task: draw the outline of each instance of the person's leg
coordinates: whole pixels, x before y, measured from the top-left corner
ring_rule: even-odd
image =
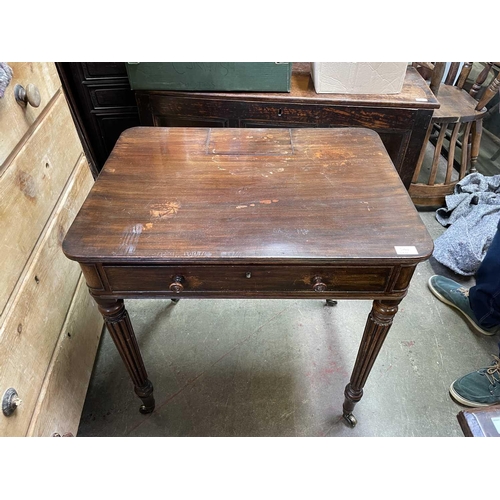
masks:
[[[500,322],[490,327],[483,326],[475,314],[471,306],[469,299],[469,295],[470,289],[453,280],[443,276],[435,275],[428,280],[428,286],[432,293],[441,301],[457,310],[463,317],[473,332],[489,336],[494,335],[500,331]]]
[[[476,274],[476,285],[469,289],[446,277],[435,275],[430,278],[428,284],[431,291],[438,299],[454,308],[462,315],[473,331],[486,335],[493,335],[500,332],[500,222],[498,229],[486,254]]]
[[[432,276],[429,281],[429,287],[433,294],[441,300],[459,311],[464,317],[473,330],[488,335],[492,335],[500,331],[500,222],[496,233],[486,255],[481,264],[476,274],[476,285],[468,289],[450,279],[439,276]],[[482,407],[500,403],[500,357],[493,356],[494,360],[490,366],[467,374],[459,378],[452,383],[449,389],[450,394],[454,400],[461,404],[471,407]]]
[[[500,222],[498,229],[486,254],[476,274],[476,285],[470,288],[469,293],[469,301],[472,309],[480,325],[486,328],[491,328],[500,325]]]

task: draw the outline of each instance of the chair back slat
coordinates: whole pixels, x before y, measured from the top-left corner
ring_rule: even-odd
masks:
[[[464,62],[456,86],[461,89],[462,89],[472,69],[472,62]]]
[[[500,87],[500,72],[492,81],[480,99],[476,107],[476,110],[479,111],[483,109],[494,96]]]
[[[444,83],[447,85],[453,85],[454,82],[460,66],[460,62],[452,62],[450,65],[446,78]]]
[[[429,178],[428,185],[433,186],[435,183],[439,164],[439,160],[443,143],[445,138],[448,124],[444,122],[441,127],[435,148],[434,154],[433,161]]]
[[[450,184],[454,167],[455,153],[458,135],[460,128],[461,123],[454,123],[453,126],[452,134],[450,138],[450,142],[449,146],[447,167],[445,181],[444,179],[444,184]]]
[[[439,92],[439,88],[441,84],[444,74],[446,67],[446,62],[436,62],[431,77],[430,88],[436,97]]]
[[[464,178],[467,173],[467,168],[470,162],[470,151],[469,146],[471,129],[473,122],[469,122],[464,125],[464,130],[462,146],[461,165],[459,175],[459,179]]]
[[[482,85],[485,81],[493,65],[492,61],[488,63],[486,63],[484,69],[480,72],[469,93],[472,97],[476,97],[476,96]]]

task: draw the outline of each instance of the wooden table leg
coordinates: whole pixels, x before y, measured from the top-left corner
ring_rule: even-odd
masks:
[[[344,418],[350,426],[354,427],[357,422],[352,413],[354,407],[360,400],[363,394],[363,388],[374,363],[389,330],[393,322],[394,317],[398,309],[401,299],[395,301],[377,300],[373,302],[372,309],[368,317],[363,335],[349,384],[345,388],[345,400],[343,406],[343,414]]]
[[[140,412],[145,414],[150,413],[155,409],[155,401],[153,395],[153,386],[148,377],[129,317],[128,313],[125,308],[123,300],[119,299],[114,300],[104,299],[94,297],[100,311],[103,316],[107,327],[133,382],[136,395],[142,400],[143,404],[140,408]]]

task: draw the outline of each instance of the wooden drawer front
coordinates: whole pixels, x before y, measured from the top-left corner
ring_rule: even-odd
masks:
[[[415,110],[407,110],[403,112],[399,109],[386,109],[382,111],[372,108],[345,106],[304,105],[283,103],[245,102],[227,101],[225,105],[234,107],[237,112],[236,118],[243,122],[251,120],[276,122],[287,123],[302,123],[306,126],[314,125],[320,127],[342,126],[351,127],[364,127],[375,130],[379,129],[386,130],[404,130],[411,129],[415,120],[414,116]],[[203,104],[205,107],[206,100]]]
[[[321,114],[317,121],[325,126],[365,127],[374,130],[408,130],[413,128],[415,122],[417,110],[413,109],[404,109],[396,108],[390,109],[386,108],[382,110],[375,108],[348,106],[325,106],[321,108]]]
[[[83,276],[79,282],[65,322],[60,332],[59,339],[42,388],[28,432],[28,436],[51,436],[55,433],[62,435],[66,433],[71,433],[76,436],[83,406],[102,329],[103,320],[95,302],[88,292]]]
[[[125,292],[169,292],[170,285],[179,277],[183,290],[176,295],[205,292],[209,293],[250,292],[311,292],[311,295],[319,295],[314,288],[316,278],[327,286],[325,292],[332,291],[345,292],[358,291],[369,292],[385,290],[390,274],[391,267],[380,267],[367,270],[350,266],[323,267],[249,266],[195,266],[191,267],[159,266],[103,266],[111,290],[116,293]]]
[[[136,106],[134,92],[129,88],[119,88],[115,87],[102,87],[96,88],[90,87],[88,88],[94,109],[98,109],[114,107],[130,107],[135,108]]]
[[[0,234],[0,251],[3,261],[0,267],[0,317],[25,264],[61,194],[70,174],[82,153],[81,145],[64,97],[61,93],[43,120],[42,126],[38,127],[7,168],[0,178],[0,218],[2,222],[2,230]]]
[[[305,106],[289,104],[273,103],[244,102],[236,100],[227,100],[172,97],[159,94],[150,94],[149,96],[139,97],[140,107],[149,107],[154,118],[154,125],[165,125],[165,118],[170,118],[169,124],[175,119],[183,119],[214,120],[234,122],[235,126],[242,126],[250,120],[261,122],[273,122],[278,121],[284,124],[291,123],[303,124],[309,126],[318,123],[322,110],[322,106]]]
[[[8,308],[4,322],[0,329],[0,393],[11,387],[15,388],[23,402],[13,415],[7,418],[0,414],[0,435],[19,436],[26,434],[38,396],[71,302],[81,271],[78,264],[67,259],[61,249],[62,240],[93,184],[93,180],[87,162],[82,160],[69,179],[67,188],[42,235],[41,240],[28,264],[28,269],[16,294],[12,306]]]
[[[102,79],[109,78],[123,78],[128,80],[125,62],[82,62],[81,64],[83,68],[84,75],[86,80]]]
[[[1,139],[0,156],[0,165],[2,165],[11,152],[38,117],[61,86],[55,65],[51,63],[39,63],[28,62],[24,63],[8,63],[13,70],[12,80],[6,90],[4,96],[0,101],[0,135]],[[30,105],[23,107],[16,102],[14,91],[16,84],[20,84],[25,88],[29,83],[34,84],[39,90],[41,101],[39,108],[35,108]]]
[[[227,121],[237,117],[239,107],[239,103],[223,101],[212,99],[203,100],[186,98],[165,97],[157,94],[153,94],[144,97],[149,103],[145,105],[149,107],[153,120],[154,126],[164,126],[165,119],[178,119],[207,122],[208,121]]]
[[[243,123],[250,120],[276,122],[278,121],[284,124],[285,127],[288,122],[295,123],[302,123],[306,126],[313,125],[320,123],[322,107],[318,106],[297,105],[282,103],[262,103],[246,102],[244,103],[233,103],[240,105],[241,109],[238,110],[238,119]]]

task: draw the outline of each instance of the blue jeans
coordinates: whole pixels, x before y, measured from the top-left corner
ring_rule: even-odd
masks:
[[[485,328],[489,328],[500,325],[500,222],[497,231],[487,252],[476,274],[476,285],[470,288],[469,295],[469,301],[472,309],[481,326]]]

